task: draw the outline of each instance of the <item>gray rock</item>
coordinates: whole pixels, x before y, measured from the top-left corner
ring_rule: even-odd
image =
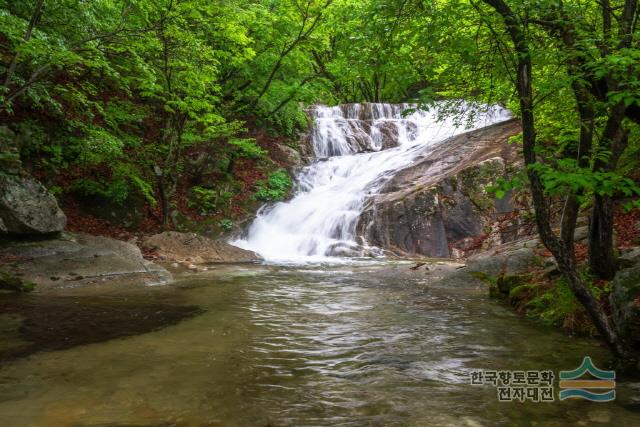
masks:
[[[213,240],[203,236],[193,233],[185,233],[169,231],[148,237],[143,240],[143,245],[148,248],[157,252],[158,256],[168,262],[179,262],[189,264],[218,263],[253,262],[260,260],[260,256],[253,252],[238,248],[220,240]]]
[[[613,291],[610,298],[611,305],[616,328],[622,339],[632,346],[638,355],[640,355],[640,264],[633,267],[621,270],[616,275],[613,282]]]
[[[585,226],[581,226],[576,228],[574,234],[574,241],[579,242],[580,242],[584,241],[588,239],[589,232],[589,228],[586,224]]]
[[[54,196],[50,194],[42,184],[33,178],[26,176],[0,174],[0,219],[2,223],[0,230],[10,234],[48,234],[62,231],[66,224],[66,216],[60,209]]]
[[[437,257],[462,257],[477,244],[475,237],[488,237],[499,215],[513,210],[510,196],[499,200],[485,190],[487,186],[495,183],[498,177],[506,176],[508,167],[517,166],[519,157],[512,145],[506,144],[509,138],[521,130],[518,121],[508,121],[453,137],[437,146],[412,165],[398,172],[384,187],[381,192],[369,201],[358,222],[357,231],[370,244],[404,254]],[[517,220],[510,232],[497,231],[497,236],[486,241],[488,246],[495,246],[520,237]]]
[[[516,274],[537,262],[537,257],[535,251],[535,247],[529,247],[518,245],[505,245],[496,250],[492,250],[474,255],[468,258],[467,265],[469,271],[480,271],[490,276],[497,276],[503,274]]]
[[[630,267],[636,264],[640,264],[640,247],[635,247],[628,250],[619,257],[619,263],[625,267]]]
[[[376,257],[384,254],[377,248],[370,248],[365,245],[354,244],[342,242],[331,245],[325,252],[325,256],[352,257]]]
[[[284,144],[278,144],[277,146],[288,166],[293,167],[301,165],[303,163],[301,154],[295,149]]]
[[[110,284],[121,285],[139,284],[150,285],[165,284],[173,280],[171,275],[165,268],[144,259],[138,247],[129,243],[105,237],[71,233],[63,233],[58,238],[38,241],[5,241],[0,247],[0,257],[9,257],[17,260],[5,265],[9,272],[28,282],[37,283],[37,290],[61,287],[73,287]]]
[[[589,224],[585,225],[581,225],[577,227],[574,232],[574,241],[579,243],[588,244],[589,234]],[[617,237],[615,231],[614,232],[614,246],[618,246],[616,245]],[[583,221],[585,220],[580,220]]]

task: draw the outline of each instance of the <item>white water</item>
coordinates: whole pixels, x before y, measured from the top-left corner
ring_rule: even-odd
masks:
[[[367,199],[378,192],[384,184],[398,171],[410,165],[418,155],[427,154],[434,145],[454,135],[509,119],[509,112],[497,106],[463,120],[450,115],[438,120],[437,106],[427,111],[415,111],[405,117],[401,113],[412,106],[406,104],[350,104],[334,107],[317,106],[313,110],[314,125],[311,134],[316,160],[310,165],[301,169],[296,177],[297,189],[294,197],[289,201],[263,207],[243,238],[232,242],[236,246],[257,252],[267,261],[296,263],[340,260],[336,256],[382,255],[382,251],[367,246],[365,242],[357,242],[356,227],[359,216]],[[384,149],[384,143],[393,140],[397,147]]]

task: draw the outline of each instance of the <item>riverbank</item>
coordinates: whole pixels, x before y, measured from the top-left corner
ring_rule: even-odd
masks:
[[[578,302],[558,269],[554,259],[536,236],[495,247],[490,250],[474,254],[466,261],[466,271],[486,283],[489,296],[502,302],[521,315],[541,323],[561,329],[571,335],[599,338],[599,334],[585,308]],[[576,229],[575,242],[579,272],[588,285],[590,291],[609,316],[613,319],[618,335],[633,348],[639,348],[640,302],[640,230],[639,213],[631,212],[616,215],[617,245],[619,271],[612,280],[595,279],[590,275],[587,263],[588,228],[583,226]],[[635,366],[629,373],[636,376],[640,370]]]

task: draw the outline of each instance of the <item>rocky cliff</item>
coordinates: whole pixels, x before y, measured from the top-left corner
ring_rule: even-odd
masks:
[[[509,175],[519,168],[518,145],[508,143],[509,138],[520,132],[520,123],[516,120],[510,120],[450,138],[431,150],[426,151],[415,163],[397,173],[385,186],[381,192],[370,200],[361,216],[357,227],[358,233],[369,244],[391,250],[399,254],[422,255],[436,257],[462,257],[478,246],[508,242],[518,237],[519,229],[516,218],[499,232],[495,233],[498,220],[505,218],[515,207],[510,193],[500,201],[486,191],[485,187],[496,182],[497,178]],[[485,242],[490,236],[491,242]]]

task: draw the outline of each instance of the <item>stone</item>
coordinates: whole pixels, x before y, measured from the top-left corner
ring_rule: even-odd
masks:
[[[456,136],[437,145],[435,149],[430,148],[412,165],[400,171],[384,185],[380,193],[372,197],[367,203],[357,225],[357,231],[369,244],[407,255],[422,255],[432,257],[463,257],[476,247],[484,250],[520,238],[517,221],[508,233],[497,232],[489,236],[499,215],[514,211],[510,194],[499,200],[486,191],[486,187],[495,183],[498,177],[508,176],[508,170],[518,167],[519,157],[514,146],[507,143],[508,139],[520,131],[519,121],[511,120]]]
[[[640,264],[640,247],[628,248],[618,259],[619,268],[626,268],[631,267],[637,264]]]
[[[60,287],[79,287],[91,285],[131,285],[135,284],[152,285],[166,284],[173,280],[172,275],[164,268],[150,261],[144,259],[139,248],[129,243],[109,238],[78,233],[62,233],[58,238],[43,240],[6,240],[0,243],[0,258],[16,260],[3,266],[9,273],[19,277],[23,282],[36,283],[36,291]]]
[[[374,257],[381,256],[383,253],[377,248],[370,248],[365,245],[354,244],[341,242],[330,245],[325,252],[324,256],[351,257]]]
[[[538,256],[536,252],[541,249],[541,247],[538,239],[527,239],[519,241],[507,243],[484,252],[471,255],[467,260],[467,264],[469,271],[481,271],[490,276],[509,275],[516,274],[533,265],[544,264],[544,259]]]
[[[9,234],[16,234],[39,235],[55,233],[63,230],[66,224],[66,216],[59,207],[55,198],[41,183],[29,176],[0,174],[0,231]]]
[[[301,154],[295,149],[285,144],[277,144],[277,147],[281,154],[283,158],[289,167],[294,167],[299,166],[303,163]]]
[[[576,228],[574,234],[574,241],[579,242],[583,242],[587,240],[588,238],[589,232],[589,228],[586,224],[585,226],[581,226]]]
[[[220,240],[215,240],[193,233],[184,233],[172,231],[167,231],[146,238],[142,241],[144,246],[154,251],[161,257],[171,263],[175,262],[191,264],[218,263],[254,262],[261,260],[260,256],[253,252],[238,248]],[[189,258],[191,261],[184,261]]]
[[[509,295],[512,290],[517,287],[528,284],[529,277],[525,275],[502,275],[497,278],[496,285],[498,289],[501,293],[505,295]]]
[[[625,341],[640,355],[640,263],[633,267],[621,270],[617,273],[613,281],[613,289],[610,299],[615,325],[619,335]]]

